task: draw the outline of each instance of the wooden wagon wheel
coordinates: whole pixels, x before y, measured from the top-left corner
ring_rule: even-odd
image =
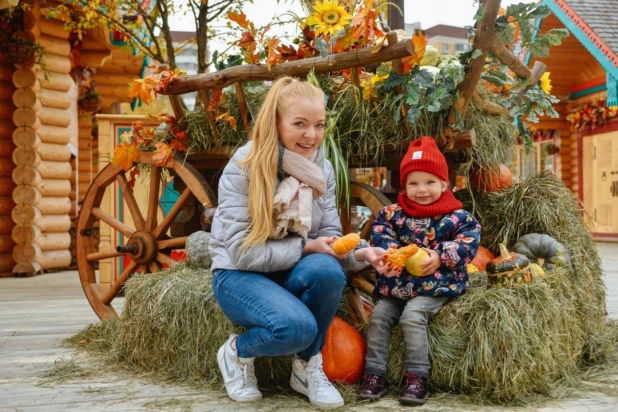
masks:
[[[183,249],[187,237],[169,238],[166,233],[173,221],[180,212],[191,196],[195,196],[200,204],[206,207],[216,207],[216,197],[208,184],[194,167],[178,158],[170,159],[165,165],[156,166],[151,153],[142,153],[141,163],[151,165],[147,209],[145,217],[140,211],[140,207],[127,180],[125,171],[120,166],[110,165],[104,168],[94,179],[84,199],[77,226],[77,263],[82,286],[89,302],[94,310],[102,320],[119,316],[111,304],[130,275],[141,270],[152,273],[160,271],[163,265],[171,266],[173,260],[170,256],[171,249]],[[175,179],[181,179],[185,187],[174,205],[161,222],[156,222],[162,171],[165,167]],[[109,288],[102,287],[94,266],[95,262],[126,255],[132,259],[117,280],[113,281]],[[100,206],[105,194],[117,189],[121,190],[124,201],[135,224],[133,228],[103,211]],[[98,220],[123,234],[126,242],[115,250],[97,252],[93,229]]]
[[[369,240],[373,220],[384,206],[391,204],[391,201],[380,191],[369,185],[355,181],[350,181],[350,200],[351,206],[366,206],[372,214],[361,228],[360,236],[362,239]],[[370,295],[373,294],[374,285],[368,278],[368,271],[365,270],[360,272],[350,274],[348,280],[350,287],[350,291],[348,295],[348,302],[357,317],[363,324],[368,320],[364,309],[359,290]],[[349,233],[351,229],[348,214],[342,213],[342,224],[344,233]]]

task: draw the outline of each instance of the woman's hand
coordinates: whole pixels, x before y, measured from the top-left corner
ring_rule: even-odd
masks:
[[[426,276],[430,275],[434,273],[438,270],[441,265],[440,257],[436,251],[427,248],[423,248],[429,255],[431,257],[421,264],[421,276]]]
[[[316,253],[320,253],[327,254],[333,256],[338,259],[345,259],[346,255],[341,255],[334,252],[332,245],[337,238],[336,236],[328,237],[323,236],[315,239],[309,240],[307,242],[304,249],[306,255]]]
[[[384,249],[377,247],[367,247],[365,248],[358,249],[353,252],[356,260],[360,261],[364,260],[368,262],[375,268],[382,265],[383,258],[386,251]]]

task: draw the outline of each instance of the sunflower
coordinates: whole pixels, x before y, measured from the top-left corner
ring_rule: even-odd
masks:
[[[552,90],[551,82],[549,76],[550,76],[550,72],[546,72],[541,76],[540,81],[540,86],[542,90],[543,90],[545,94],[550,94],[551,88]]]
[[[323,2],[317,1],[313,7],[314,12],[306,19],[306,24],[313,27],[317,36],[322,34],[328,36],[337,35],[338,32],[345,30],[345,26],[349,24],[353,16],[347,12],[344,6],[340,5],[336,0],[324,0]]]

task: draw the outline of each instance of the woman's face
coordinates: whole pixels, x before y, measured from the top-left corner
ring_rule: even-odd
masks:
[[[443,191],[447,189],[447,184],[435,175],[421,171],[413,171],[408,174],[406,181],[406,193],[409,200],[421,205],[429,205],[435,202],[440,198]]]
[[[285,102],[284,107],[279,116],[278,127],[280,140],[284,147],[289,150],[310,159],[316,151],[323,140],[325,128],[325,104],[324,99],[299,96],[289,97]]]

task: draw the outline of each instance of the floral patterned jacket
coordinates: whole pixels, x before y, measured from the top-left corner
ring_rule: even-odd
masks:
[[[379,294],[406,300],[418,295],[431,296],[458,296],[465,291],[469,283],[466,265],[475,257],[480,243],[481,226],[473,216],[462,208],[447,214],[426,218],[414,218],[407,215],[399,205],[395,203],[382,209],[372,223],[371,243],[375,246],[387,249],[415,244],[419,247],[429,248],[436,251],[441,259],[442,264],[436,273],[422,277],[414,277],[404,269],[400,276],[388,278],[378,274],[376,289]]]

